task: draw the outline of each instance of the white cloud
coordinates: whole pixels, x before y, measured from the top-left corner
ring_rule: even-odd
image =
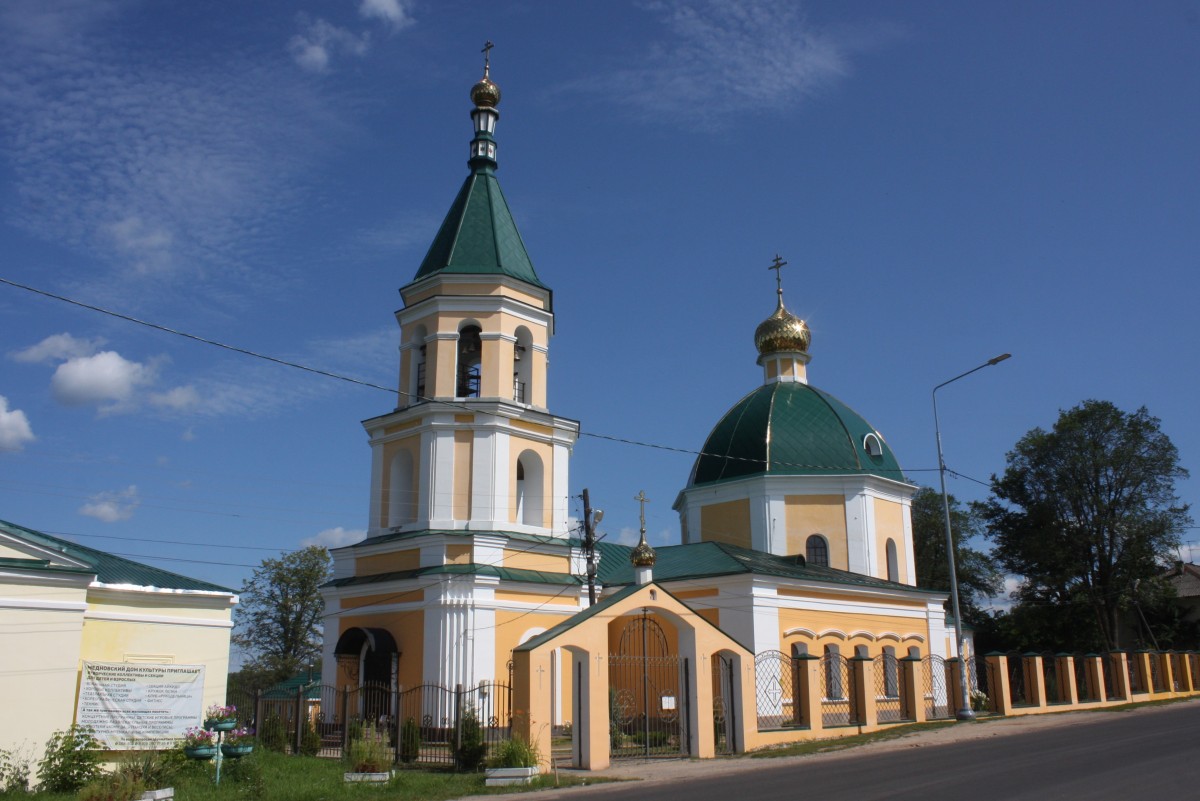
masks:
[[[8,399],[0,394],[0,451],[20,451],[26,443],[34,441],[35,437],[26,415],[22,410],[8,408]]]
[[[343,547],[360,541],[366,537],[366,530],[349,530],[339,527],[323,530],[316,535],[305,539],[300,542],[302,548],[314,545],[319,545],[329,548]]]
[[[358,35],[334,25],[321,18],[312,18],[302,13],[298,16],[301,32],[293,36],[288,44],[288,49],[297,64],[308,71],[322,73],[329,71],[331,58],[337,54],[364,56],[369,48],[369,33]]]
[[[152,366],[128,360],[113,351],[103,351],[91,356],[73,358],[59,365],[50,381],[55,398],[69,406],[109,404],[100,408],[103,413],[127,410],[132,404],[135,389],[151,384],[155,377],[155,370]]]
[[[77,512],[82,515],[93,517],[102,521],[111,523],[129,519],[140,504],[137,487],[132,484],[124,490],[115,492],[104,492],[91,496],[88,503],[84,504]]]
[[[191,442],[195,440],[196,436],[194,429],[195,428],[189,427],[180,436],[181,440],[187,442]]]
[[[637,544],[640,538],[638,530],[631,527],[623,527],[618,534],[616,540],[617,544],[631,547]]]
[[[10,353],[10,357],[16,361],[30,363],[41,363],[66,360],[71,358],[89,356],[96,352],[106,341],[100,338],[92,339],[79,339],[65,332],[47,337],[40,342],[28,348]]]
[[[362,0],[359,10],[361,16],[368,19],[379,19],[386,23],[395,31],[412,25],[415,21],[410,14],[409,3],[398,0]]]
[[[149,398],[151,405],[178,412],[184,412],[192,410],[200,405],[201,400],[195,388],[189,385],[177,387],[162,393],[152,393]]]
[[[109,225],[109,231],[118,252],[130,259],[135,272],[142,274],[156,273],[169,270],[172,264],[171,249],[173,235],[161,225],[144,222],[141,217],[133,215]]]
[[[683,115],[706,124],[716,124],[726,116],[788,107],[825,90],[851,72],[850,55],[896,37],[898,30],[882,25],[870,30],[823,30],[808,22],[792,0],[662,0],[645,6],[658,16],[667,33],[661,44],[627,66],[607,75],[589,75],[588,86],[624,103],[639,107],[647,116],[665,115],[676,122]],[[573,84],[562,88],[568,92],[579,87]]]

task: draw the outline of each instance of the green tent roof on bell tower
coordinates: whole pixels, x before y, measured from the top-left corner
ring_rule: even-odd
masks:
[[[471,143],[469,166],[471,171],[455,199],[414,278],[414,282],[435,275],[444,273],[490,275],[504,275],[544,288],[534,269],[495,174],[497,168],[496,145],[493,135],[498,117],[499,87],[491,81],[486,63],[484,77],[472,88],[471,97],[475,105],[471,115],[474,122],[475,136]]]

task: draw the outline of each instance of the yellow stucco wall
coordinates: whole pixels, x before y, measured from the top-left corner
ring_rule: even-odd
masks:
[[[904,507],[899,503],[883,499],[875,498],[874,503],[876,534],[876,550],[878,557],[878,576],[887,578],[887,565],[886,544],[889,539],[894,540],[897,556],[897,572],[896,581],[907,583],[907,564],[903,523]]]
[[[819,656],[826,644],[838,645],[843,656],[853,656],[854,646],[866,645],[870,654],[877,656],[885,645],[896,647],[899,653],[914,645],[928,654],[928,625],[925,617],[866,613],[855,613],[782,608],[779,612],[779,629],[781,650],[788,654],[792,643],[798,642],[807,644],[809,653]],[[924,609],[923,604],[914,604],[909,607],[916,613]],[[795,629],[806,629],[818,636],[794,632]]]
[[[473,547],[470,545],[447,545],[445,551],[445,564],[470,564],[473,560]]]
[[[847,537],[847,527],[845,513],[845,501],[842,495],[825,495],[785,496],[787,543],[788,554],[805,554],[807,537],[813,534],[819,534],[825,537],[829,546],[830,567],[844,570],[848,568]]]
[[[471,509],[473,434],[470,430],[455,431],[454,460],[454,494],[453,503],[454,517],[459,520],[469,520],[471,515]]]
[[[700,511],[700,539],[706,541],[715,541],[748,548],[751,546],[750,529],[750,506],[748,498],[703,506]]]
[[[570,572],[570,559],[565,556],[514,549],[505,549],[503,565],[508,568],[535,570],[546,572],[561,573]]]
[[[411,549],[367,556],[360,556],[355,559],[355,576],[365,576],[415,569],[419,567],[420,555],[419,549]]]

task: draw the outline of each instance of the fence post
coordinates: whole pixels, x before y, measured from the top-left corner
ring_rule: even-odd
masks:
[[[947,671],[947,683],[948,705],[951,716],[956,717],[961,705],[961,688],[968,677],[965,672],[965,662],[959,656],[944,660]],[[970,696],[970,690],[968,686],[968,703]]]
[[[1087,683],[1089,698],[1093,702],[1106,700],[1106,694],[1103,670],[1104,670],[1102,657],[1093,653],[1088,653],[1085,658],[1085,668],[1087,676]]]
[[[1007,655],[1001,652],[991,652],[985,658],[988,666],[993,674],[989,678],[990,704],[992,712],[999,715],[1010,716],[1012,712],[1012,702],[1010,680]]]
[[[872,668],[873,662],[869,656],[856,656],[849,659],[853,684],[854,684],[852,696],[855,707],[852,711],[852,723],[856,723],[860,726],[874,726],[877,722],[877,713],[875,699],[875,691]]]
[[[921,723],[927,720],[924,699],[924,685],[922,672],[922,660],[920,656],[907,656],[899,659],[904,707],[902,714],[906,720]]]
[[[1073,656],[1066,653],[1058,653],[1055,658],[1056,664],[1055,679],[1058,685],[1057,697],[1060,703],[1064,702],[1074,706],[1079,703]]]
[[[298,755],[301,754],[304,727],[302,723],[304,687],[302,685],[297,688],[295,704],[295,713],[294,754]]]
[[[1044,709],[1047,705],[1047,698],[1045,684],[1045,678],[1042,655],[1035,652],[1027,652],[1022,659],[1025,672],[1028,704]]]
[[[262,700],[263,690],[260,688],[255,690],[254,713],[254,718],[253,725],[257,733],[261,730],[264,722],[262,715]]]
[[[393,756],[393,765],[400,763],[400,756],[402,725],[402,717],[400,713],[399,702],[399,696],[400,686],[393,684],[391,691],[391,711],[394,719]]]
[[[459,757],[461,751],[462,741],[462,726],[464,693],[462,684],[460,683],[455,686],[454,709],[454,760],[456,767],[461,768]]]
[[[796,725],[807,727],[811,731],[820,731],[823,727],[821,700],[822,695],[818,673],[819,673],[820,658],[810,654],[802,654],[793,658],[792,663],[795,676],[794,703],[794,721]]]
[[[1194,691],[1192,661],[1196,657],[1190,652],[1184,652],[1179,654],[1178,666],[1179,666],[1179,674],[1180,692],[1190,693]]]
[[[349,743],[348,694],[349,696],[349,686],[347,685],[342,687],[342,702],[341,709],[342,731],[342,752],[343,758],[347,755]]]
[[[1114,651],[1109,653],[1109,668],[1113,670],[1113,683],[1116,700],[1127,702],[1131,701],[1132,692],[1131,679],[1126,652],[1122,651]]]
[[[1174,662],[1171,651],[1161,652],[1156,657],[1160,659],[1160,672],[1163,682],[1164,692],[1174,694],[1176,688],[1174,674]]]

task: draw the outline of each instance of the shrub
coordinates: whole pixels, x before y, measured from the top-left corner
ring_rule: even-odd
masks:
[[[236,786],[238,797],[258,800],[266,796],[266,785],[262,765],[258,756],[251,754],[240,758],[225,761],[223,770],[222,787],[227,781]]]
[[[517,736],[513,738],[500,742],[493,750],[487,761],[489,767],[496,768],[528,768],[537,767],[541,761],[539,749],[534,745]]]
[[[44,755],[39,764],[38,776],[41,789],[47,791],[73,793],[101,775],[99,750],[101,745],[95,738],[90,727],[72,725],[66,729],[54,732],[47,742]]]
[[[281,753],[286,753],[288,746],[288,733],[285,724],[278,715],[271,715],[266,718],[258,732],[258,739],[263,748],[269,750]]]
[[[487,754],[487,745],[484,740],[482,727],[476,712],[473,707],[466,709],[460,722],[459,743],[456,753],[459,770],[469,771],[477,771]]]
[[[28,792],[31,772],[32,758],[27,751],[15,748],[11,750],[0,749],[0,793],[13,794]]]
[[[91,780],[82,787],[78,797],[80,801],[133,801],[141,796],[145,789],[145,784],[134,776],[118,771],[110,774],[105,774]]]
[[[120,758],[114,773],[127,778],[131,781],[139,783],[146,789],[157,789],[169,786],[182,767],[175,750],[163,751],[143,751],[127,752]]]
[[[419,725],[413,717],[409,717],[402,723],[400,757],[402,762],[409,763],[416,761],[419,756],[421,737]]]
[[[374,724],[367,723],[361,727],[361,737],[350,741],[347,760],[354,772],[381,772],[391,764],[391,753],[386,734],[377,730]]]
[[[317,756],[322,748],[322,742],[321,737],[313,723],[309,720],[305,725],[302,733],[300,753],[306,756]]]

